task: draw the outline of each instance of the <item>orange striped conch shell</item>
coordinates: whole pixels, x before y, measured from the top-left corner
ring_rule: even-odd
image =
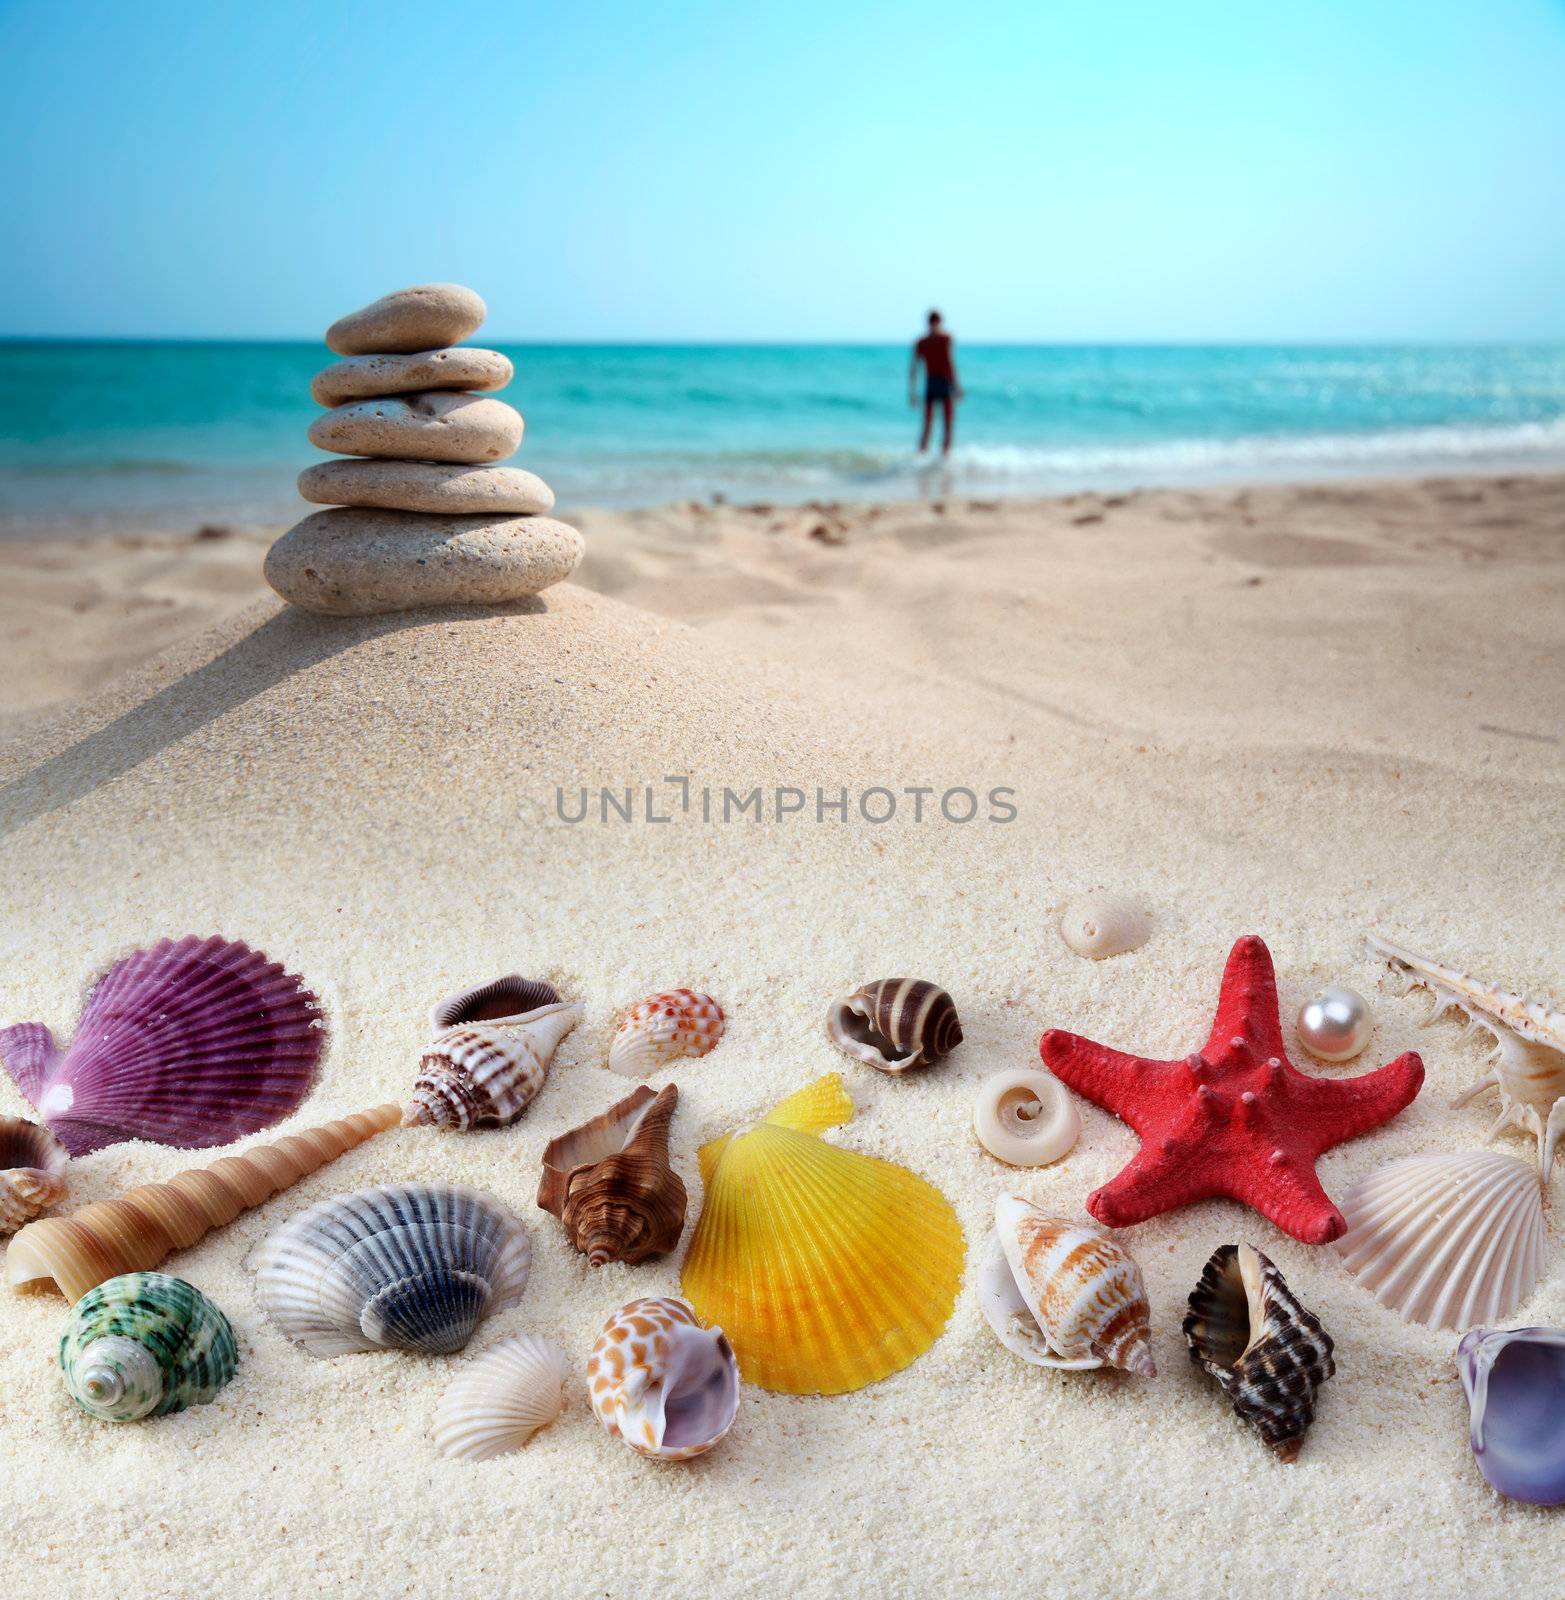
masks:
[[[1034,1365],[1080,1370],[1111,1366],[1151,1378],[1156,1371],[1151,1349],[1148,1302],[1139,1266],[1121,1246],[1091,1226],[1053,1216],[1015,1195],[1001,1195],[996,1204],[996,1223],[979,1270],[980,1306],[1002,1344]]]
[[[172,1253],[182,1250],[379,1133],[398,1124],[403,1108],[390,1103],[186,1171],[165,1182],[140,1186],[113,1200],[96,1202],[66,1217],[44,1217],[25,1226],[12,1240],[5,1259],[7,1281],[15,1292],[56,1290],[73,1302],[101,1283],[125,1273],[155,1269]]]
[[[737,1414],[739,1373],[735,1355],[721,1328],[703,1326],[688,1303],[678,1298],[648,1298],[630,1301],[606,1323],[591,1352],[586,1370],[592,1408],[603,1426],[639,1454],[662,1459],[688,1459],[710,1450],[730,1429]]]

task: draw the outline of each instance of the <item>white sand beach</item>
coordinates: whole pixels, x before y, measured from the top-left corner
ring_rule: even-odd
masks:
[[[590,551],[576,581],[509,608],[332,621],[251,596],[261,543],[236,538],[10,552],[0,622],[30,621],[6,698],[15,736],[0,753],[0,1022],[42,1019],[68,1038],[84,981],[125,948],[192,931],[245,939],[297,970],[326,1002],[332,1045],[299,1128],[408,1093],[430,1004],[449,989],[511,970],[549,979],[588,1006],[537,1100],[513,1129],[460,1137],[417,1128],[384,1135],[168,1262],[231,1316],[242,1366],[214,1403],[142,1426],[101,1425],[73,1409],[54,1366],[64,1301],[0,1294],[0,1369],[7,1401],[0,1500],[21,1581],[45,1600],[111,1586],[117,1595],[428,1595],[1154,1596],[1550,1593],[1559,1583],[1559,1516],[1498,1499],[1473,1466],[1451,1335],[1403,1325],[1348,1276],[1333,1248],[1302,1246],[1237,1204],[1205,1202],[1121,1232],[1148,1285],[1158,1377],[1040,1371],[1002,1349],[979,1312],[971,1276],[999,1192],[1016,1191],[1071,1216],[1137,1149],[1133,1132],[1085,1102],[1081,1143],[1054,1168],[1009,1172],[974,1141],[972,1098],[989,1073],[1031,1063],[1049,1025],[1167,1058],[1203,1043],[1229,945],[1254,932],[1273,950],[1285,1022],[1322,982],[1348,982],[1372,998],[1379,1026],[1360,1062],[1300,1069],[1342,1078],[1418,1048],[1429,1076],[1409,1110],[1318,1164],[1330,1195],[1394,1155],[1478,1147],[1492,1116],[1450,1101],[1478,1075],[1483,1048],[1396,991],[1362,954],[1365,929],[1565,1005],[1559,931],[1565,908],[1565,479],[1515,477],[809,510],[721,507],[579,517]],[[969,1275],[946,1333],[907,1370],[833,1399],[745,1391],[736,1428],[712,1454],[688,1465],[645,1462],[601,1431],[582,1393],[525,1450],[479,1466],[440,1459],[428,1438],[435,1401],[461,1364],[390,1353],[312,1360],[262,1317],[246,1258],[275,1225],[313,1200],[370,1182],[442,1178],[485,1188],[525,1218],[536,1253],[521,1304],[483,1324],[468,1356],[519,1330],[558,1339],[580,1371],[603,1320],[633,1296],[673,1292],[702,1194],[694,1151],[821,1073],[841,1070],[857,1112],[831,1139],[911,1167],[949,1196],[967,1233]],[[534,1200],[544,1143],[626,1092],[604,1063],[616,1012],[650,991],[687,983],[716,995],[730,1020],[718,1050],[655,1077],[680,1085],[674,1155],[692,1199],[675,1256],[592,1271]],[[1269,1254],[1336,1341],[1338,1367],[1297,1463],[1277,1462],[1186,1355],[1184,1300],[1216,1246],[1244,1239]],[[867,978],[929,977],[955,996],[967,1039],[947,1062],[901,1081],[846,1061],[822,1033],[827,1003]],[[816,817],[815,794],[917,788],[1013,792],[1014,821],[967,821]],[[1144,948],[1099,964],[1073,955],[1055,929],[1064,902],[1097,884],[1141,896],[1154,922]],[[73,1164],[71,1207],[206,1159],[125,1143]],[[803,814],[708,823],[678,809],[674,776],[711,791],[803,790]],[[556,791],[652,786],[659,822],[561,821]],[[1553,1268],[1514,1322],[1565,1323],[1565,1269]],[[0,1082],[0,1113],[27,1108]]]

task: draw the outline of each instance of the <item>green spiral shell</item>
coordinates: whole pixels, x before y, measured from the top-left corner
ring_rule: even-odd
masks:
[[[103,1420],[124,1421],[170,1413],[211,1401],[235,1374],[238,1358],[233,1332],[225,1314],[191,1285],[168,1274],[142,1271],[113,1278],[87,1293],[74,1307],[61,1340],[60,1363],[68,1391],[82,1410]]]

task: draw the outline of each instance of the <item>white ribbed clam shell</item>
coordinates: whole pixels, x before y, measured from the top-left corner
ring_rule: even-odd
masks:
[[[515,1304],[527,1285],[532,1249],[525,1227],[507,1208],[483,1192],[442,1184],[407,1184],[362,1190],[323,1201],[287,1221],[264,1242],[257,1259],[256,1293],[265,1313],[284,1334],[318,1357],[382,1348],[405,1348],[425,1354],[449,1354],[463,1347],[482,1318]]]
[[[725,1029],[724,1012],[711,996],[688,988],[650,995],[632,1007],[612,1040],[608,1060],[609,1068],[626,1076],[644,1079],[676,1059],[702,1056],[717,1046]]]
[[[532,1435],[555,1419],[563,1408],[571,1369],[565,1353],[551,1342],[529,1335],[517,1335],[490,1349],[452,1382],[437,1405],[432,1431],[435,1445],[443,1456],[471,1460],[484,1460],[522,1447]]]
[[[1074,952],[1090,959],[1103,959],[1133,950],[1144,944],[1150,935],[1150,923],[1141,905],[1125,896],[1100,891],[1080,896],[1068,904],[1061,916],[1059,927],[1062,938]]]
[[[1547,1246],[1541,1187],[1537,1170],[1519,1159],[1495,1152],[1414,1154],[1375,1169],[1352,1186],[1341,1203],[1348,1230],[1336,1243],[1350,1272],[1384,1304],[1411,1322],[1458,1331],[1506,1318],[1527,1296],[1543,1275]]]
[[[975,1104],[974,1123],[978,1140],[991,1155],[1013,1167],[1026,1168],[1042,1166],[1058,1160],[1073,1148],[1081,1132],[1081,1116],[1069,1092],[1051,1073],[1036,1069],[1017,1069],[994,1074],[981,1085]]]

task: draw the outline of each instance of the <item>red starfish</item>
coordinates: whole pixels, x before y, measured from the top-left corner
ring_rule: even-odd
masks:
[[[1203,1051],[1179,1061],[1166,1062],[1122,1053],[1074,1034],[1051,1029],[1042,1035],[1039,1052],[1056,1077],[1132,1126],[1143,1140],[1139,1153],[1112,1181],[1089,1196],[1086,1209],[1109,1227],[1127,1226],[1205,1197],[1228,1196],[1256,1209],[1293,1237],[1305,1243],[1326,1244],[1345,1233],[1345,1220],[1324,1192],[1313,1168],[1318,1155],[1389,1120],[1413,1101],[1425,1078],[1421,1058],[1411,1051],[1378,1070],[1344,1081],[1302,1075],[1285,1057],[1272,959],[1262,939],[1248,935],[1235,942],[1226,965],[1212,1033]]]

